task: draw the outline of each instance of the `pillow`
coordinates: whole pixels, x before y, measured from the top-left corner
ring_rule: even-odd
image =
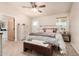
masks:
[[[53,33],[53,30],[47,29],[46,32],[49,33]]]
[[[45,32],[42,30],[38,31],[41,32]]]

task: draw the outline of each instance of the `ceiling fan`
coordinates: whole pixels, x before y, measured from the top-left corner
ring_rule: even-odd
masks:
[[[45,5],[39,5],[39,6],[35,3],[37,2],[30,2],[31,6],[32,7],[22,6],[22,8],[33,8],[31,9],[36,10],[41,13],[42,13],[42,11],[38,9],[41,8],[43,8],[47,6]]]

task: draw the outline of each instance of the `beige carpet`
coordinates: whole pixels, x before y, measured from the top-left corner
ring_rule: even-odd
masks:
[[[3,44],[3,52],[2,50],[3,54],[1,55],[6,56],[42,56],[44,55],[40,55],[40,54],[33,51],[29,51],[29,49],[27,52],[23,52],[23,42],[21,41],[14,42],[12,41],[4,41]],[[59,51],[56,50],[54,51],[52,56],[79,56],[76,52],[72,47],[70,44],[71,43],[66,43],[67,47],[67,54],[61,55]]]

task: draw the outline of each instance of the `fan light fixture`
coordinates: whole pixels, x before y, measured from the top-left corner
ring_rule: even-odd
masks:
[[[35,8],[32,8],[32,11],[36,13],[37,12],[39,11]]]
[[[47,6],[45,5],[39,5],[39,6],[35,3],[37,2],[30,2],[31,6],[32,7],[22,6],[22,8],[32,8],[32,11],[36,13],[36,12],[39,13],[37,12],[42,13],[42,11],[38,8],[43,8]]]

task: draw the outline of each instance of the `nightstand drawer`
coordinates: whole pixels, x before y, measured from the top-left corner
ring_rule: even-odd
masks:
[[[70,42],[71,40],[70,34],[62,34],[63,38],[65,42]]]

